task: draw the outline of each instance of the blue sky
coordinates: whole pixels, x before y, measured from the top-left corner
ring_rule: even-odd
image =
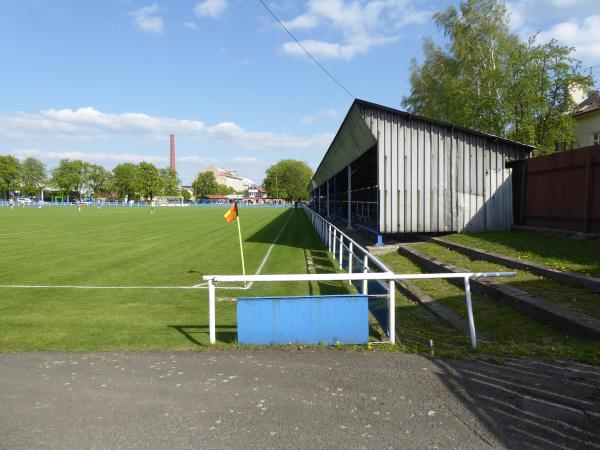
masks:
[[[112,168],[118,162],[148,160],[160,166],[168,166],[169,133],[176,134],[178,171],[184,184],[190,183],[197,172],[209,164],[238,170],[240,174],[260,183],[268,166],[283,158],[303,159],[315,169],[353,100],[310,62],[256,0],[150,1],[126,0],[81,1],[77,0],[3,0],[0,7],[0,55],[3,62],[0,74],[0,153],[39,157],[51,168],[63,157],[86,159]],[[430,18],[433,13],[457,2],[401,0],[317,0],[304,2],[284,0],[267,3],[316,57],[357,97],[399,108],[402,96],[408,94],[408,70],[412,57],[420,58],[422,40],[426,35],[442,41]],[[575,46],[584,66],[600,65],[600,2],[596,0],[517,0],[509,4],[512,29],[524,37],[541,30],[540,39],[557,38],[561,43]]]

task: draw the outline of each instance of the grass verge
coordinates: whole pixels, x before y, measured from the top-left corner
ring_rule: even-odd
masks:
[[[497,302],[486,296],[474,294],[473,298],[476,329],[484,336],[479,338],[477,353],[470,350],[468,337],[455,330],[421,306],[411,302],[398,295],[397,328],[399,347],[407,351],[426,353],[429,338],[433,340],[436,356],[471,357],[476,354],[483,354],[499,356],[524,356],[557,359],[567,359],[596,365],[600,365],[600,343],[584,341],[530,319],[519,312]],[[465,291],[443,280],[416,280],[416,284],[434,298],[453,310],[460,316],[466,319]],[[380,257],[392,270],[400,273],[425,273],[419,266],[397,253],[389,253]]]
[[[510,231],[508,232],[486,232],[448,235],[441,238],[450,242],[494,252],[521,259],[543,264],[558,270],[578,272],[595,277],[600,277],[600,244],[590,241],[572,239],[567,237],[543,235],[544,234],[521,231]]]

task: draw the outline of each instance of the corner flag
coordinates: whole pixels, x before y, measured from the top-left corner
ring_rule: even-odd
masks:
[[[226,222],[230,222],[234,220],[238,217],[237,204],[238,203],[234,203],[234,205],[225,213],[224,217],[226,220]]]
[[[243,248],[240,222],[238,214],[237,203],[234,203],[232,207],[225,213],[224,217],[227,222],[231,222],[237,219],[240,248],[242,267],[244,277],[246,275]],[[243,284],[246,285],[246,283]]]

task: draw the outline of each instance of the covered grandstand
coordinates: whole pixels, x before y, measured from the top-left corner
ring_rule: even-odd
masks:
[[[512,224],[512,207],[511,170],[504,165],[507,161],[529,157],[534,147],[484,133],[437,121],[362,100],[355,99],[311,181],[309,187],[312,208],[321,214],[336,221],[343,221],[348,228],[359,227],[377,234],[379,242],[382,234],[423,233],[498,230],[508,230]]]

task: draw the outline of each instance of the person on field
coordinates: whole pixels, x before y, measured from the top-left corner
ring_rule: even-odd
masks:
[[[79,200],[77,200],[77,211],[80,212],[81,210],[81,201]]]
[[[10,209],[13,209],[14,207],[14,200],[12,196],[10,196],[9,199],[9,205]]]
[[[153,214],[155,209],[155,202],[154,197],[151,201],[151,214]]]

